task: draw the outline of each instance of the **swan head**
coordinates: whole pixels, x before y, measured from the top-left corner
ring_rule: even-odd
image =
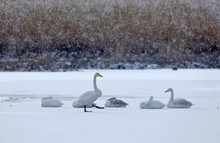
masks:
[[[150,100],[154,99],[153,98],[153,96],[150,96]]]
[[[172,92],[173,90],[174,89],[170,88],[169,89],[164,92]]]
[[[100,73],[96,72],[98,73],[95,73],[95,77],[103,77]]]

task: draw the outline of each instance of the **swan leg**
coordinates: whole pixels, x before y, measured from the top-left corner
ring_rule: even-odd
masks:
[[[84,105],[84,112],[93,112],[91,111],[87,111],[86,109],[86,105]]]
[[[104,109],[104,107],[100,107],[93,104],[92,105],[92,106],[97,108],[100,109]]]

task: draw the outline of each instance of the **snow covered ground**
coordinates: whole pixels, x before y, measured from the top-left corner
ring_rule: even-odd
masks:
[[[71,143],[75,142],[82,143],[92,142],[101,143],[120,143],[124,142],[129,143],[145,143],[147,142],[160,143],[219,143],[220,139],[220,75],[220,70],[185,70],[181,69],[177,71],[167,70],[91,70],[70,72],[58,73],[0,73],[0,143]],[[95,102],[102,107],[107,99],[114,96],[129,103],[127,107],[122,109],[108,108],[101,110],[93,108],[91,113],[84,113],[82,109],[72,108],[72,102],[81,94],[88,90],[92,90],[92,79],[95,72],[99,71],[104,77],[97,80],[98,87],[103,91],[103,96]],[[195,105],[188,109],[167,109],[167,108],[155,110],[146,109],[144,110],[139,108],[139,103],[146,100],[152,95],[157,100],[167,103],[170,97],[170,93],[163,92],[170,87],[174,88],[175,97],[184,98],[190,101]],[[40,106],[41,102],[41,97],[52,96],[61,100],[64,102],[64,106],[60,108],[43,108]]]

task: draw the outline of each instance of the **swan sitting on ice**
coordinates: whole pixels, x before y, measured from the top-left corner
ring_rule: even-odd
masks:
[[[64,104],[59,100],[55,99],[52,98],[54,97],[46,97],[42,99],[41,102],[41,106],[44,107],[60,107]]]
[[[161,101],[153,100],[153,96],[150,96],[150,97],[149,101],[143,102],[140,103],[140,108],[143,109],[161,109],[165,107],[165,104],[164,104],[160,102]]]
[[[193,104],[191,102],[181,98],[174,99],[174,92],[172,88],[170,88],[164,92],[171,92],[171,96],[169,101],[167,105],[167,108],[190,108]]]
[[[108,99],[105,103],[105,107],[117,107],[115,108],[126,107],[128,104],[127,103],[121,100],[117,99],[115,97]]]
[[[104,77],[101,74],[97,73],[96,72],[93,79],[93,83],[94,91],[88,91],[81,95],[77,101],[74,101],[72,106],[75,107],[84,107],[84,112],[89,112],[86,110],[87,106],[91,106],[92,104],[92,106],[97,108],[100,109],[104,109],[104,107],[100,107],[95,105],[94,102],[95,101],[100,97],[102,96],[102,91],[99,89],[98,88],[96,82],[97,77]]]

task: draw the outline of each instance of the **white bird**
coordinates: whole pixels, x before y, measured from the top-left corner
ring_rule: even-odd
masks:
[[[53,99],[53,97],[46,97],[42,99],[41,102],[41,106],[44,107],[60,107],[64,104],[59,100],[57,99]]]
[[[153,100],[153,96],[150,96],[150,97],[149,101],[143,102],[140,103],[140,108],[143,109],[161,109],[165,107],[165,104],[159,101],[155,100]]]
[[[109,99],[105,102],[105,107],[117,107],[115,108],[125,107],[129,104],[121,100],[117,99],[114,97]]]
[[[101,74],[97,73],[96,72],[94,76],[93,83],[94,91],[88,91],[81,95],[77,101],[74,101],[72,106],[75,107],[84,107],[84,112],[89,112],[86,110],[87,106],[91,106],[92,104],[92,106],[97,108],[100,109],[104,109],[104,107],[100,107],[95,105],[94,102],[95,101],[100,97],[102,96],[102,91],[99,89],[98,88],[96,82],[97,77],[104,77]]]
[[[84,105],[80,104],[79,105],[77,101],[74,101],[72,105],[74,108],[84,108]],[[87,105],[86,108],[93,108],[95,104],[96,106],[96,103],[95,103],[89,105]]]
[[[167,108],[190,108],[193,104],[191,102],[181,98],[174,99],[174,92],[172,88],[170,88],[164,92],[171,92],[171,96],[169,101],[167,105]]]

